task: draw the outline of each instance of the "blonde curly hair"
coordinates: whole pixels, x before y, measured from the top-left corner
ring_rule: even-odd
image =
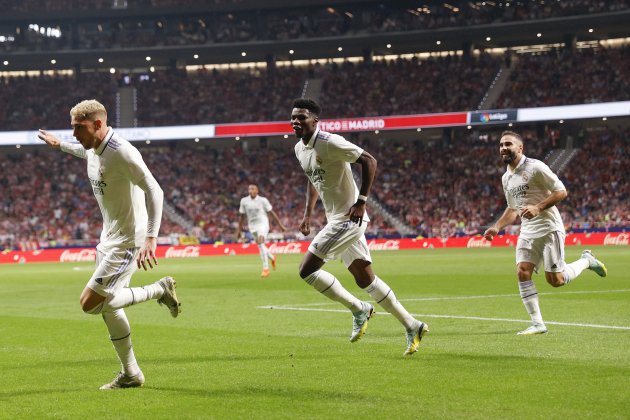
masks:
[[[106,121],[107,117],[107,112],[105,108],[101,103],[94,99],[82,101],[73,107],[70,111],[70,116],[75,119],[79,121],[85,120],[94,121],[98,119]]]

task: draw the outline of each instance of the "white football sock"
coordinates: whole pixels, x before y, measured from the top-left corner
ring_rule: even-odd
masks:
[[[408,330],[412,328],[416,325],[416,320],[408,312],[397,299],[392,289],[381,279],[376,275],[373,282],[367,287],[363,289],[365,291],[382,307],[388,312],[397,318],[402,325]]]
[[[267,250],[266,246],[263,244],[258,244],[259,251],[263,266],[263,269],[268,269],[269,267],[268,259]]]
[[[325,296],[334,301],[339,302],[354,313],[362,310],[362,301],[358,299],[345,289],[341,283],[331,274],[323,270],[319,270],[304,278],[305,282],[313,287]]]
[[[267,257],[269,260],[273,260],[275,259],[274,255],[270,252],[268,247],[265,246],[267,245],[263,243],[262,246],[264,247]]]
[[[110,312],[153,299],[158,299],[163,296],[164,290],[163,288],[158,282],[140,287],[128,288],[122,288],[117,290],[106,299],[102,308],[102,312]]]
[[[585,269],[589,268],[589,261],[585,258],[581,258],[570,264],[565,264],[565,268],[563,272],[564,280],[564,284],[566,285],[579,276]]]
[[[130,334],[131,334],[129,322],[123,309],[119,309],[112,312],[103,312],[102,316],[108,329],[111,340],[122,366],[122,372],[131,377],[137,375],[140,371],[132,346]]]
[[[530,281],[518,282],[520,295],[524,305],[531,318],[532,322],[535,324],[544,324],[539,306],[538,293],[535,285],[533,281],[529,280]]]

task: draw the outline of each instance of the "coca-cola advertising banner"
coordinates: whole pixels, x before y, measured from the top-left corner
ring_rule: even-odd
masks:
[[[477,236],[473,237],[410,239],[385,239],[369,240],[368,244],[371,251],[394,251],[408,249],[457,248],[475,248],[516,246],[517,236],[513,235],[497,236],[492,242],[486,241],[483,237]],[[92,248],[71,248],[69,249],[51,249],[32,251],[7,251],[0,253],[0,263],[55,262],[75,262],[96,261],[96,250]],[[258,254],[258,247],[254,244],[239,244],[230,244],[198,245],[180,246],[157,246],[157,258],[193,258],[209,256],[225,256]],[[630,233],[583,233],[567,235],[566,245],[613,245],[628,246],[630,242]],[[268,247],[273,254],[303,254],[308,249],[309,241],[283,242],[271,243]]]

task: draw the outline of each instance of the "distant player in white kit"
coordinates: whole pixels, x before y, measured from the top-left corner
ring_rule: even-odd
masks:
[[[88,177],[103,217],[103,228],[97,250],[96,268],[80,297],[80,305],[86,314],[101,314],[108,329],[110,337],[122,365],[122,370],[111,383],[103,385],[100,389],[130,388],[142,386],[145,380],[136,360],[132,346],[130,326],[123,308],[153,299],[167,306],[172,316],[176,318],[180,311],[180,304],[177,298],[175,280],[170,277],[165,277],[154,283],[141,287],[129,287],[132,274],[141,266],[146,270],[158,264],[155,254],[162,213],[163,192],[144,162],[138,150],[107,125],[107,113],[105,107],[95,100],[85,100],[73,107],[70,112],[73,135],[81,144],[63,142],[43,129],[37,136],[51,147],[87,160]]]
[[[325,262],[340,258],[354,277],[356,284],[372,297],[380,306],[393,315],[405,327],[407,343],[404,355],[411,355],[416,352],[424,335],[429,331],[428,325],[413,318],[396,298],[392,289],[372,271],[372,261],[365,234],[369,220],[366,211],[366,204],[375,175],[377,163],[376,159],[361,148],[347,141],[341,136],[321,131],[318,126],[320,107],[315,101],[308,99],[296,99],[293,104],[291,119],[292,127],[299,141],[295,144],[295,154],[308,178],[305,214],[299,228],[304,235],[310,234],[310,218],[318,197],[322,200],[326,212],[327,224],[313,239],[303,259],[299,269],[300,278],[330,299],[340,303],[353,313],[353,325],[350,341],[354,342],[360,339],[365,332],[374,310],[373,306],[356,298],[330,273],[321,269]],[[351,163],[359,164],[362,169],[362,179],[360,192],[352,176]]]
[[[259,195],[259,190],[257,185],[252,184],[247,187],[249,195],[241,199],[239,209],[240,214],[238,228],[236,238],[240,239],[246,218],[248,224],[249,230],[253,236],[258,246],[263,267],[261,277],[268,277],[270,273],[269,268],[269,260],[274,270],[276,269],[276,258],[265,245],[265,241],[270,229],[268,214],[272,216],[282,231],[286,231],[286,229],[273,209],[268,199]]]
[[[558,209],[554,206],[568,196],[565,186],[546,164],[538,160],[526,157],[523,153],[524,144],[521,135],[511,131],[504,131],[500,139],[499,150],[504,163],[508,165],[502,181],[507,203],[507,208],[495,224],[485,231],[484,236],[489,242],[505,227],[514,223],[519,215],[522,220],[521,229],[516,248],[516,261],[520,295],[532,321],[532,325],[517,334],[521,335],[542,334],[548,331],[542,318],[536,286],[532,279],[533,271],[538,272],[542,261],[545,269],[545,278],[552,287],[566,286],[586,269],[591,269],[603,278],[607,275],[607,270],[603,263],[595,258],[590,250],[585,250],[579,260],[569,264],[565,263],[564,245],[565,241],[565,230]]]

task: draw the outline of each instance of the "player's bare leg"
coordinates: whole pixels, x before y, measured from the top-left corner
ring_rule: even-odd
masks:
[[[417,351],[423,336],[429,331],[428,325],[415,319],[404,307],[397,299],[393,291],[384,281],[374,274],[371,266],[371,262],[361,259],[357,259],[347,268],[353,275],[358,286],[368,293],[380,306],[395,317],[405,327],[407,342],[407,347],[403,355],[411,355]]]

